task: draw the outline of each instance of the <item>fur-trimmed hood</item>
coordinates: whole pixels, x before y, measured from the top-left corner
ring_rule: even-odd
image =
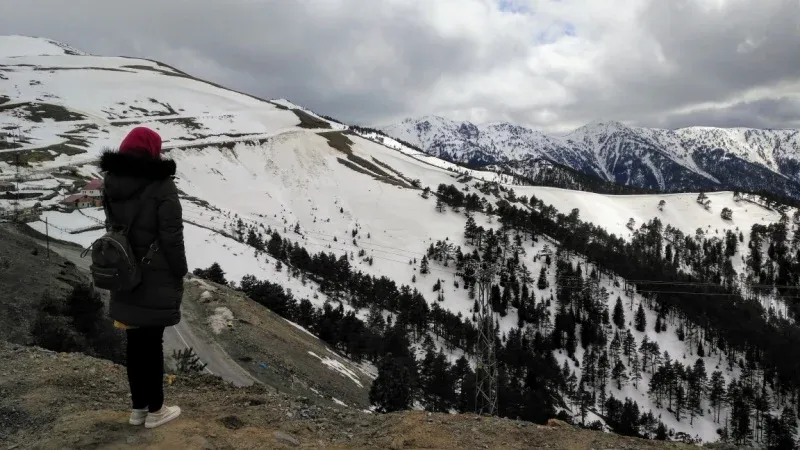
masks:
[[[173,178],[176,172],[176,164],[173,160],[152,158],[145,156],[140,156],[135,153],[122,153],[109,151],[102,154],[100,161],[100,169],[105,172],[104,183],[104,190],[111,200],[126,200],[139,194],[145,186],[154,182],[161,183],[168,183],[174,189]]]
[[[101,154],[100,165],[101,170],[117,176],[139,178],[156,181],[166,179],[172,177],[176,174],[176,165],[175,161],[167,159],[157,159],[136,155],[136,154],[108,151]]]

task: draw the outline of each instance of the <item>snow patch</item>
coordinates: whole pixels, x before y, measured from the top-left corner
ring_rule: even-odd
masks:
[[[338,372],[344,376],[351,379],[356,385],[363,388],[363,385],[358,378],[356,373],[349,369],[341,362],[328,357],[324,358],[311,351],[308,351],[308,354],[317,358],[321,361],[321,363],[329,367],[330,369]]]
[[[305,328],[289,320],[284,318],[285,321],[292,326],[301,331],[316,339],[318,339],[316,336]]]

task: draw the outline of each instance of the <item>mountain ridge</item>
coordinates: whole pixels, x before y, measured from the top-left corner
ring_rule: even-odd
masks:
[[[800,131],[792,129],[771,129],[692,127],[669,129],[630,126],[617,121],[594,121],[563,134],[546,134],[532,128],[505,122],[496,122],[478,125],[468,122],[453,121],[436,115],[429,115],[418,118],[407,118],[398,123],[378,128],[389,136],[410,142],[432,155],[456,162],[483,165],[514,165],[524,175],[524,160],[547,159],[609,182],[663,191],[729,190],[764,191],[800,198]]]

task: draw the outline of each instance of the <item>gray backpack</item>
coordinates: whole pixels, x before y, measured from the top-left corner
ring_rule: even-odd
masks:
[[[107,220],[106,225],[106,233],[82,252],[81,257],[85,257],[91,251],[92,262],[90,269],[94,287],[115,292],[131,292],[141,283],[142,277],[140,263],[135,256],[128,237],[131,228],[142,208],[142,204],[156,183],[147,184],[141,197],[137,199],[138,204],[135,212],[126,226],[122,226],[111,224],[110,205],[109,199],[104,193],[103,197]],[[145,257],[141,259],[142,264],[147,265],[158,250],[158,240],[151,244]]]

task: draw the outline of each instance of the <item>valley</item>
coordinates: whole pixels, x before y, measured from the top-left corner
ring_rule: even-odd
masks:
[[[469,169],[442,159],[499,164],[531,154],[521,144],[511,153],[483,151],[472,128],[459,130],[482,156],[463,151],[460,141],[436,147],[429,130],[417,136],[383,129],[398,140],[322,117],[287,100],[263,100],[222,88],[153,61],[87,55],[36,39],[7,41],[0,37],[0,90],[7,100],[0,105],[0,128],[15,133],[0,155],[0,183],[8,186],[0,207],[6,220],[25,221],[33,231],[85,247],[102,234],[102,208],[64,206],[61,201],[101,175],[95,163],[104,149],[113,149],[132,126],[145,125],[162,134],[166,156],[176,161],[190,271],[218,264],[225,276],[212,291],[225,290],[225,299],[187,304],[192,328],[203,343],[216,339],[230,358],[257,358],[243,364],[255,377],[269,358],[283,361],[283,369],[264,382],[293,390],[295,373],[303,396],[359,411],[379,411],[370,394],[370,384],[384,387],[383,405],[403,400],[404,390],[386,381],[389,373],[406,373],[414,381],[413,398],[401,407],[446,413],[475,411],[481,327],[489,327],[495,352],[497,415],[542,423],[555,416],[586,428],[652,439],[710,443],[720,440],[742,445],[782,439],[797,426],[796,409],[800,396],[797,282],[800,275],[800,212],[766,197],[729,190],[699,194],[713,185],[727,189],[733,185],[681,155],[666,155],[661,163],[680,166],[681,192],[616,195],[525,184],[515,174]],[[609,181],[670,191],[669,174],[653,171],[654,181],[639,177],[635,169],[623,180],[615,167],[581,151],[562,152],[553,139],[515,130],[542,144],[542,156]],[[314,385],[313,370],[333,371],[324,386]],[[740,153],[736,157],[773,170],[771,164]],[[284,320],[282,335],[274,337],[267,326]],[[795,181],[788,176],[782,195],[792,195]],[[200,300],[204,290],[194,285],[190,294]],[[222,328],[207,317],[220,313]],[[206,283],[195,276],[187,285]],[[271,348],[279,340],[285,349]]]

